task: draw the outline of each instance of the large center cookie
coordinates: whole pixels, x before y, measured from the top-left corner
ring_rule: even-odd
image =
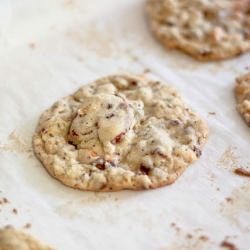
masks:
[[[174,48],[179,49],[191,55],[197,59],[204,61],[226,59],[240,54],[250,49],[250,0],[148,0],[147,5],[147,12],[150,24],[153,32],[160,41],[169,48]]]
[[[52,176],[69,186],[84,190],[103,191],[127,189],[145,189],[154,188],[173,183],[189,165],[201,155],[202,148],[207,138],[208,130],[206,124],[197,115],[184,105],[177,92],[170,87],[162,83],[137,76],[127,75],[117,75],[103,78],[84,86],[72,95],[63,98],[42,114],[33,141],[35,153]]]

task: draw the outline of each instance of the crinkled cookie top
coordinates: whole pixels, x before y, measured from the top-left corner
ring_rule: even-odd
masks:
[[[72,95],[64,98],[57,102],[50,108],[42,114],[33,141],[34,151],[50,174],[68,186],[84,190],[103,191],[127,189],[146,189],[159,187],[174,182],[187,166],[200,157],[202,149],[207,137],[208,129],[202,119],[184,105],[177,92],[170,87],[162,83],[133,75],[117,75],[103,78],[84,86]]]
[[[182,50],[187,53],[200,60],[220,60],[236,56],[250,49],[250,0],[149,0],[147,3],[147,11],[150,21],[151,27],[157,38],[169,48],[176,48]]]

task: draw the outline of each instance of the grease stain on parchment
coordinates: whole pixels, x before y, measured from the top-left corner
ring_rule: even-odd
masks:
[[[13,131],[8,137],[8,139],[6,143],[2,144],[0,144],[0,152],[7,152],[20,153],[24,153],[29,155],[29,157],[31,157],[33,156],[32,151],[32,149],[30,145],[28,144],[22,139],[17,135],[15,131]]]
[[[97,206],[104,203],[107,199],[110,203],[110,210],[117,209],[119,206],[118,201],[119,201],[118,197],[114,197],[110,194],[106,194],[94,193],[94,194],[83,199],[73,201],[69,201],[57,207],[55,210],[56,213],[61,216],[69,219],[76,218],[82,215],[84,215],[84,217],[89,219],[94,220],[91,216],[84,213],[84,208],[88,208],[92,206]],[[108,214],[107,219],[110,219],[109,216]]]
[[[189,249],[196,250],[200,250],[207,249],[208,245],[211,248],[213,244],[214,246],[214,242],[210,240],[210,239],[207,235],[203,233],[203,230],[199,228],[191,230],[185,230],[179,226],[175,223],[171,223],[171,228],[176,231],[175,232],[178,238],[177,238],[176,242],[169,245],[165,247],[160,247],[159,250],[191,250]]]
[[[250,163],[246,164],[243,164],[242,165],[240,156],[236,153],[237,147],[231,146],[229,146],[224,152],[221,156],[217,162],[217,165],[225,169],[230,170],[234,173],[237,174],[237,171],[235,172],[236,169],[242,168],[242,170],[250,171]]]
[[[247,183],[242,186],[234,189],[229,197],[226,198],[221,204],[220,213],[228,219],[229,221],[242,230],[246,232],[250,232],[250,222],[249,224],[250,218],[250,183]]]
[[[238,164],[240,157],[236,154],[235,150],[238,148],[231,146],[229,146],[224,152],[221,156],[217,162],[218,165],[222,167],[227,169],[231,168],[235,168],[239,165]]]

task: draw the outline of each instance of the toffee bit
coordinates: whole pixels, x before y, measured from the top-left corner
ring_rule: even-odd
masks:
[[[241,176],[250,177],[250,171],[243,168],[236,168],[234,171],[234,173]]]
[[[115,116],[113,113],[112,114],[106,115],[105,118],[108,119],[109,119]]]
[[[150,168],[144,165],[140,165],[140,171],[144,174],[148,175],[150,171]]]
[[[124,137],[126,133],[124,132],[121,133],[115,137],[112,141],[113,144],[116,144],[121,142],[121,141]]]
[[[202,154],[201,150],[197,147],[195,146],[194,145],[193,150],[196,154],[197,157],[199,158]]]

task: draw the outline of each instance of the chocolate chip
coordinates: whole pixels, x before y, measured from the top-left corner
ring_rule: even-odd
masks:
[[[107,109],[110,109],[114,106],[112,104],[107,104]]]
[[[202,154],[201,150],[197,147],[195,146],[194,145],[193,150],[196,154],[197,157],[200,157]]]
[[[132,81],[130,84],[133,86],[137,86],[138,85],[137,81]]]
[[[115,116],[112,112],[111,114],[106,115],[105,118],[108,119],[109,119]]]
[[[100,163],[96,164],[96,167],[101,170],[105,170],[105,163]]]
[[[144,165],[140,165],[140,171],[144,174],[148,175],[150,171],[150,168]]]
[[[210,50],[205,50],[200,52],[201,56],[206,57],[204,56],[208,56],[212,54],[212,51]]]
[[[72,129],[72,135],[74,136],[78,136],[78,134],[74,131],[76,130]]]

